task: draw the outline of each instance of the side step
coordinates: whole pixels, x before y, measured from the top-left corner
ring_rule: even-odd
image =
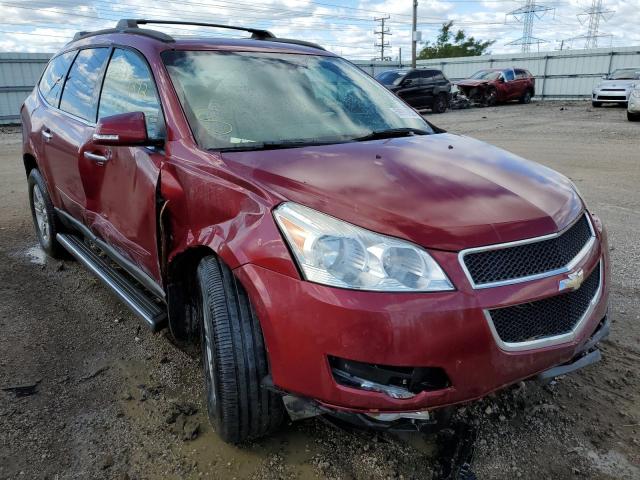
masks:
[[[77,236],[69,234],[57,234],[56,239],[73,256],[93,273],[108,287],[141,319],[155,332],[161,329],[167,318],[167,314],[164,308],[132,280],[111,265],[90,248]]]

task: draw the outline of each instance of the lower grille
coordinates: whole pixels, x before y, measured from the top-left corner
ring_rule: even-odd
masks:
[[[625,101],[627,100],[626,96],[622,95],[623,96],[617,95],[612,95],[610,96],[598,96],[597,98],[598,100],[621,101]]]
[[[516,343],[533,341],[555,336],[566,334],[572,331],[586,313],[600,286],[600,266],[596,266],[578,290],[537,301],[497,309],[489,310],[489,316],[500,339],[506,343]]]

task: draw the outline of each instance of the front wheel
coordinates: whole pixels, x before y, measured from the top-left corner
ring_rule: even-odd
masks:
[[[277,429],[283,420],[284,412],[281,397],[275,393],[262,387],[261,382],[269,373],[266,351],[260,325],[245,290],[230,270],[212,255],[201,260],[197,270],[197,275],[201,296],[202,327],[201,332],[202,358],[204,366],[207,402],[209,418],[216,431],[224,441],[235,444],[265,436]]]
[[[447,110],[448,106],[448,102],[447,97],[445,94],[440,93],[436,97],[433,102],[432,111],[435,113],[443,113]]]
[[[485,98],[485,102],[486,106],[495,106],[497,103],[498,94],[496,89],[492,88],[486,92]]]
[[[600,102],[592,101],[592,105],[594,108],[598,108],[602,107],[602,103]]]
[[[630,121],[640,121],[640,114],[635,114],[628,111],[627,112],[627,119]]]
[[[48,193],[45,181],[40,173],[37,169],[32,169],[28,177],[28,190],[32,217],[38,240],[42,249],[51,257],[58,259],[64,257],[64,250],[61,245],[57,242],[56,237],[60,227],[53,205]]]

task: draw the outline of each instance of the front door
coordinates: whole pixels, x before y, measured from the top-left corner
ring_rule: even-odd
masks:
[[[165,153],[159,149],[144,147],[97,147],[89,143],[81,149],[78,161],[81,165],[86,199],[85,222],[92,231],[125,256],[157,282],[161,283],[157,238],[156,190],[161,165]],[[121,113],[144,112],[146,121],[148,137],[154,139],[162,137],[164,124],[155,84],[147,63],[137,51],[122,48],[115,48],[106,71],[98,108],[98,119]]]

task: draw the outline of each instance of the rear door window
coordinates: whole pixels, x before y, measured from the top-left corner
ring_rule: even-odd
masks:
[[[80,50],[69,72],[67,80],[65,84],[60,103],[60,109],[90,122],[95,122],[97,110],[97,93],[99,81],[109,54],[109,48],[92,48]]]
[[[144,112],[148,136],[152,139],[162,138],[162,131],[161,110],[156,88],[152,75],[146,62],[139,54],[127,49],[115,49],[106,72],[101,95],[98,115],[98,119],[118,114],[134,112]]]
[[[58,107],[60,96],[66,75],[77,51],[71,51],[60,55],[51,60],[44,72],[39,84],[40,91],[47,103],[55,107]]]
[[[517,79],[527,79],[529,76],[527,71],[520,69],[515,69],[515,75]]]

